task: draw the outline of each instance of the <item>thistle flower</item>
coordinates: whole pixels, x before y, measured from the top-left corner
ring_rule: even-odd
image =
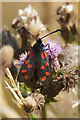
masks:
[[[17,60],[15,64],[18,68],[19,69],[20,69],[24,62],[27,56],[27,53],[26,50],[24,54],[23,52],[20,56],[19,60]]]
[[[63,43],[61,41],[58,45],[59,38],[56,42],[56,40],[52,41],[53,40],[48,40],[50,47],[50,51],[48,48],[47,53],[47,54],[49,58],[54,59],[55,57],[59,57],[58,56],[62,50],[63,48],[63,46],[59,46]]]
[[[57,40],[51,41],[53,40],[48,40],[50,47],[50,49],[46,50],[47,54],[51,64],[51,68],[55,67],[53,68],[56,69],[60,67],[58,60],[57,56],[58,58],[58,56],[61,52],[64,47],[65,46],[61,46],[62,42],[58,43],[59,39],[56,41]]]

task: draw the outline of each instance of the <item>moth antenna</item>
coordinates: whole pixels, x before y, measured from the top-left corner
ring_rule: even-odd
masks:
[[[62,33],[63,33],[61,29],[58,29],[46,35],[39,39],[42,39],[52,34],[60,31]]]
[[[18,31],[18,32],[22,30],[23,29],[33,37],[37,40],[38,40],[35,36],[30,33],[25,27],[21,27]]]

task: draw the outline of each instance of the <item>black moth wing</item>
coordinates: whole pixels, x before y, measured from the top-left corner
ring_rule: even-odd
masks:
[[[28,84],[30,84],[30,81],[32,77],[34,74],[36,62],[36,55],[34,51],[34,47],[32,47],[28,53],[28,55],[20,70],[20,72],[19,72],[17,80],[20,82],[24,82],[28,87]]]
[[[40,82],[41,86],[49,86],[50,85],[52,80],[52,76],[50,66],[48,57],[44,46],[40,51],[40,52],[37,58],[37,73],[38,81]]]

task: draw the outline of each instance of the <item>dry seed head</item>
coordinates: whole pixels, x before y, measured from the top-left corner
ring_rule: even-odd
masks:
[[[33,92],[35,93],[31,93],[31,96],[34,97],[35,100],[37,104],[37,111],[38,109],[41,113],[42,111],[42,107],[43,107],[45,102],[45,98],[42,94],[37,91]]]
[[[37,91],[35,91],[35,92],[30,94],[28,97],[24,98],[24,103],[23,101],[24,108],[26,112],[33,112],[33,111],[37,113],[40,112],[42,112],[42,107],[44,106],[45,100],[43,99],[45,99],[43,95]]]
[[[74,17],[75,19],[74,12],[74,6],[73,5],[69,3],[64,3],[66,4],[62,4],[57,10],[57,19],[60,24],[65,26],[68,27],[73,26],[75,22],[75,21]]]
[[[5,71],[6,68],[11,66],[12,60],[13,60],[13,56],[14,56],[14,49],[9,45],[4,46],[0,49],[0,61],[2,61],[2,71]],[[0,66],[1,67],[1,65]],[[1,62],[0,62],[1,63]]]
[[[30,96],[29,96],[25,98],[24,99],[24,103],[23,101],[24,108],[26,112],[31,112],[35,109],[36,109],[37,104],[34,98]]]
[[[20,9],[18,13],[18,17],[15,18],[12,23],[12,26],[17,29],[21,28],[23,26],[28,30],[35,36],[36,36],[41,32],[44,30],[46,30],[46,29],[45,25],[41,22],[39,16],[38,17],[38,13],[30,4],[29,6],[24,9],[25,10]]]
[[[74,66],[77,65],[78,65],[78,46],[76,45],[67,44],[62,51],[58,57],[59,62],[60,62],[63,68],[64,65],[65,68],[69,68]],[[73,55],[73,53],[74,53],[74,54]]]

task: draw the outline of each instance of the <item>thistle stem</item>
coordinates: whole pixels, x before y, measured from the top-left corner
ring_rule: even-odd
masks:
[[[45,120],[47,119],[47,117],[45,105],[44,106],[42,112],[42,118],[44,119],[45,117]]]

